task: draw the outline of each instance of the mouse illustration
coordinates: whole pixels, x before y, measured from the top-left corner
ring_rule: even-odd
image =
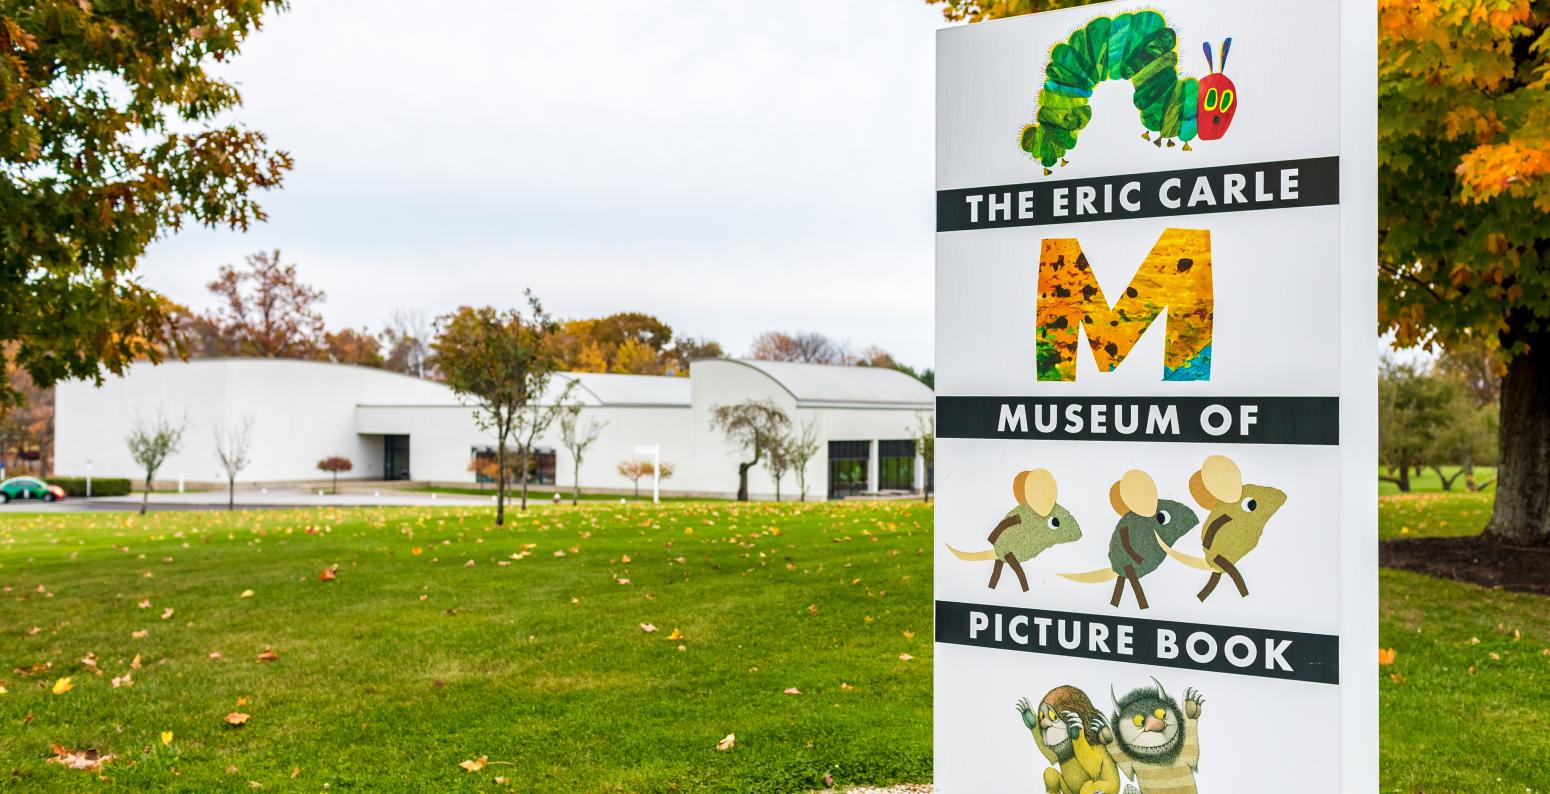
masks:
[[[987,537],[992,549],[975,552],[966,552],[947,545],[948,550],[960,559],[967,561],[995,561],[988,587],[995,590],[1005,566],[1010,566],[1019,581],[1023,592],[1028,592],[1029,586],[1023,565],[1053,546],[1078,540],[1082,537],[1079,524],[1069,511],[1056,502],[1057,490],[1055,478],[1048,470],[1040,468],[1019,473],[1014,479],[1013,492],[1018,503],[994,528]]]
[[[1268,486],[1243,483],[1241,470],[1235,462],[1225,456],[1213,455],[1206,459],[1190,479],[1189,488],[1196,502],[1209,511],[1202,528],[1201,541],[1205,557],[1196,557],[1168,548],[1167,553],[1179,562],[1211,574],[1197,598],[1203,602],[1212,594],[1224,574],[1232,580],[1241,597],[1248,597],[1249,591],[1238,564],[1259,545],[1267,523],[1286,502],[1287,493]]]
[[[1165,549],[1199,524],[1199,518],[1195,512],[1180,502],[1158,498],[1156,485],[1150,475],[1138,470],[1129,470],[1110,489],[1111,505],[1120,518],[1111,537],[1109,549],[1109,567],[1084,573],[1060,574],[1063,578],[1082,583],[1100,583],[1115,580],[1111,606],[1120,607],[1127,582],[1134,592],[1141,610],[1150,608],[1140,580],[1157,569],[1168,558]]]

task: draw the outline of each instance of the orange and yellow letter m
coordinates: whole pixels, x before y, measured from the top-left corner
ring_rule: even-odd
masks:
[[[1037,309],[1037,374],[1040,381],[1075,381],[1079,330],[1083,328],[1099,371],[1110,372],[1117,368],[1153,321],[1167,311],[1163,381],[1210,380],[1214,306],[1210,230],[1169,229],[1164,232],[1115,304],[1108,304],[1077,239],[1044,239],[1040,260]]]

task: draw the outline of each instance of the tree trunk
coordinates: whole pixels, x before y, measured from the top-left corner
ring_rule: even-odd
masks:
[[[580,484],[579,483],[579,475],[580,457],[574,457],[573,476],[573,491],[572,502],[573,506],[577,505],[579,501]]]
[[[497,448],[497,507],[496,526],[504,525],[504,510],[506,494],[506,471],[504,441],[504,434]]]
[[[234,477],[230,477],[228,483],[228,510],[234,510]]]
[[[142,502],[139,513],[145,516],[148,506],[148,498],[151,488],[151,484],[154,473],[148,470],[145,482],[145,487],[142,496]]]
[[[633,495],[636,500],[640,499],[639,498],[639,476],[633,480],[634,491]]]
[[[338,473],[336,469],[332,474],[332,484],[331,488],[333,494],[337,495],[337,483]]]
[[[748,484],[748,471],[756,463],[739,463],[739,484],[737,494],[737,501],[744,502],[749,501]]]
[[[528,503],[529,463],[529,447],[524,446],[521,455],[521,486],[520,509],[524,511],[527,509]]]
[[[781,479],[777,476],[774,481],[775,489],[775,500],[777,503],[781,501]]]
[[[1529,334],[1530,351],[1513,358],[1501,387],[1500,458],[1496,485],[1497,491],[1493,513],[1485,531],[1486,536],[1496,541],[1524,545],[1550,545],[1550,331]]]

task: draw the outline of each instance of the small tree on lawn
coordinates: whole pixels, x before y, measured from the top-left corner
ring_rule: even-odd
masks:
[[[582,417],[583,406],[579,404],[570,404],[563,409],[559,418],[560,422],[562,442],[571,456],[573,467],[573,482],[572,505],[578,504],[580,491],[579,471],[586,450],[596,441],[607,422]]]
[[[617,473],[633,482],[635,498],[639,499],[639,480],[652,474],[654,468],[651,461],[638,458],[633,458],[620,462],[617,466]]]
[[[567,382],[556,398],[548,405],[533,404],[516,414],[512,431],[519,442],[519,452],[521,460],[520,475],[520,506],[524,511],[528,504],[528,488],[531,475],[536,467],[532,456],[536,439],[548,429],[563,412],[569,403],[571,394],[580,383],[574,379]],[[550,360],[551,370],[531,374],[537,386],[534,394],[542,396],[553,373],[552,367],[558,364],[558,360]]]
[[[915,438],[917,452],[922,459],[923,473],[922,491],[923,501],[930,501],[933,484],[934,466],[935,419],[934,413],[920,411],[917,415],[917,424]]]
[[[353,463],[349,458],[341,456],[331,456],[318,461],[317,468],[332,475],[332,492],[337,494],[337,480],[340,472],[350,472],[353,468]]]
[[[795,441],[790,429],[786,428],[781,430],[772,441],[767,452],[765,466],[775,485],[775,502],[781,501],[781,484],[784,477],[792,468],[791,448]]]
[[[790,424],[790,419],[776,404],[768,400],[749,400],[738,404],[713,406],[710,427],[722,433],[728,442],[742,453],[745,459],[738,462],[738,481],[737,500],[748,501],[748,471],[758,465]]]
[[[435,369],[439,370],[447,385],[467,404],[474,405],[479,426],[495,435],[497,470],[497,526],[504,523],[507,473],[507,443],[513,439],[520,417],[541,395],[558,363],[550,341],[558,326],[544,311],[538,298],[528,291],[528,313],[518,309],[499,311],[491,307],[463,308],[438,320],[439,335],[432,345]]]
[[[158,417],[155,421],[147,423],[137,423],[126,440],[132,458],[146,472],[140,514],[145,514],[148,507],[148,497],[156,474],[167,458],[181,447],[186,422],[172,423],[164,417]]]
[[[804,502],[808,492],[807,471],[810,461],[815,457],[821,446],[817,431],[817,423],[815,418],[803,424],[799,433],[790,439],[787,452],[799,489],[799,500]]]
[[[234,509],[234,497],[235,481],[240,472],[248,466],[250,461],[251,433],[253,422],[251,417],[244,417],[241,421],[230,427],[218,424],[215,429],[215,448],[219,466],[226,475],[228,484],[228,510]]]

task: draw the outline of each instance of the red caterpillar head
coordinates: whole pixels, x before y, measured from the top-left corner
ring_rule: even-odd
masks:
[[[1212,49],[1209,41],[1203,45],[1208,64],[1214,72],[1200,79],[1198,89],[1197,128],[1199,138],[1203,140],[1218,140],[1225,136],[1238,108],[1238,95],[1233,81],[1224,74],[1226,64],[1232,41],[1230,37],[1223,42],[1221,54],[1221,71],[1216,71],[1212,59]]]

